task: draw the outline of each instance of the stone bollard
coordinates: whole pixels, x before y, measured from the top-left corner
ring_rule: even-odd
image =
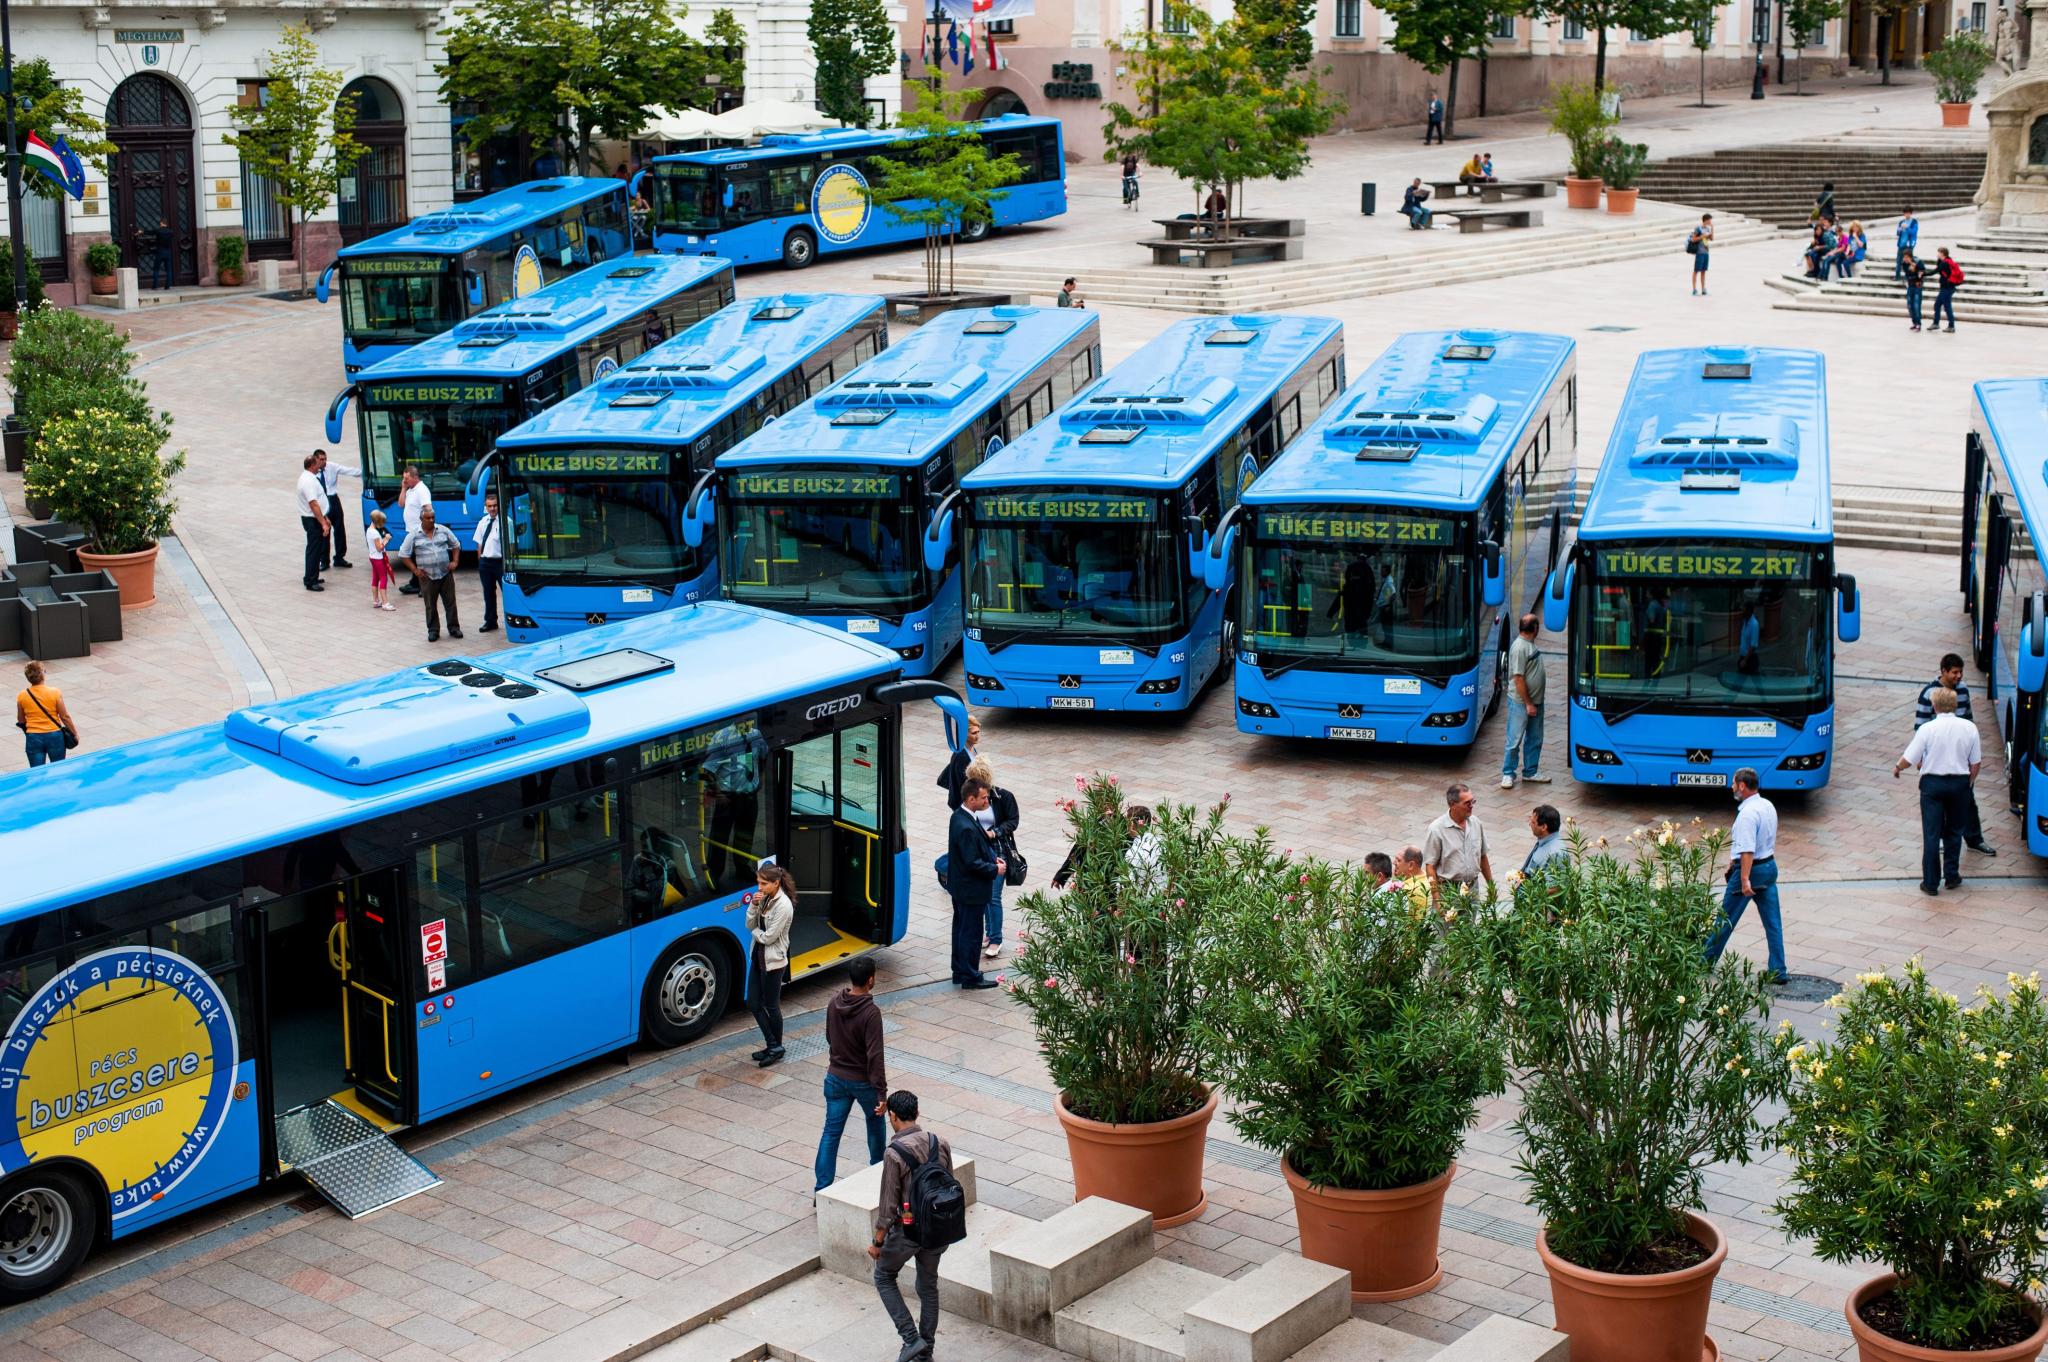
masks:
[[[265,259],[256,262],[259,290],[265,293],[273,293],[281,291],[281,262],[273,259]]]
[[[119,311],[139,311],[139,273],[136,267],[121,267],[116,270],[117,286],[116,294]]]

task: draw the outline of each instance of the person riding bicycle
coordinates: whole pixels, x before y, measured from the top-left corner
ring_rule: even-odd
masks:
[[[1125,205],[1134,208],[1139,198],[1139,159],[1135,153],[1127,153],[1122,161],[1122,200]]]

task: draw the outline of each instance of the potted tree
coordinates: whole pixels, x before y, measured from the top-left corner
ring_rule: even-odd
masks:
[[[1601,176],[1604,183],[1607,212],[1615,214],[1631,214],[1635,211],[1638,194],[1637,186],[1647,161],[1648,147],[1642,143],[1631,143],[1619,138],[1609,137],[1605,143],[1600,162]]]
[[[21,313],[38,310],[46,300],[38,262],[31,255],[26,262],[27,297],[17,297],[15,285],[11,243],[0,239],[0,340],[12,341],[17,335]]]
[[[119,267],[119,250],[110,242],[96,242],[87,248],[85,260],[90,276],[90,292],[96,295],[111,295],[117,291],[116,273]]]
[[[1226,891],[1231,871],[1223,845],[1222,804],[1199,818],[1191,808],[1163,808],[1142,841],[1134,834],[1114,776],[1080,780],[1079,801],[1062,801],[1071,819],[1076,855],[1073,884],[1066,894],[1034,893],[1022,901],[1029,925],[1007,989],[1028,1011],[1057,1091],[1054,1107],[1067,1137],[1077,1200],[1096,1195],[1149,1210],[1160,1228],[1192,1221],[1207,1207],[1201,1176],[1206,1132],[1218,1101],[1202,1080],[1194,1020],[1198,994],[1195,957],[1205,905]]]
[[[1967,1358],[1977,1362],[2030,1362],[2048,1343],[2048,1323],[2038,1299],[2048,1259],[2048,1020],[2038,976],[2009,975],[2003,998],[1983,987],[1969,1006],[1933,985],[1917,958],[1898,977],[1870,972],[1830,1003],[1840,1008],[1832,1040],[1808,1043],[1789,1033],[1780,1041],[1794,1070],[1794,1090],[1778,1142],[1793,1157],[1792,1190],[1776,1206],[1788,1231],[1811,1237],[1821,1258],[1838,1262],[1876,1260],[1890,1269],[1853,1292],[1845,1310],[1862,1362],[1923,1362]]]
[[[131,375],[134,357],[124,334],[109,323],[82,311],[43,306],[23,318],[9,356],[7,380],[14,395],[15,415],[22,426],[24,451],[31,457],[35,434],[51,417],[93,408],[115,411],[131,420],[167,425],[170,419],[151,410],[143,383]]]
[[[1980,81],[1995,59],[1995,53],[1984,37],[1974,30],[1958,30],[1948,35],[1937,49],[1924,56],[1923,65],[1935,81],[1938,99],[1941,104],[1943,127],[1964,127],[1968,125],[1971,105],[1976,95]]]
[[[154,603],[154,569],[160,539],[169,532],[176,505],[169,495],[169,482],[185,466],[185,453],[160,457],[168,431],[160,422],[138,420],[118,410],[95,408],[48,419],[39,431],[36,456],[25,473],[25,491],[47,506],[54,519],[78,525],[89,534],[91,548],[78,551],[81,571],[107,570],[118,585],[123,610],[141,608]]]
[[[228,235],[217,238],[215,242],[215,261],[218,283],[226,288],[240,286],[244,281],[246,242],[244,237],[237,235]]]
[[[1711,1162],[1746,1162],[1761,1127],[1755,1112],[1788,1088],[1787,1062],[1767,1029],[1768,997],[1759,971],[1735,956],[1711,965],[1702,950],[1720,912],[1713,873],[1724,835],[1688,842],[1668,823],[1632,836],[1633,856],[1619,858],[1571,833],[1571,853],[1516,887],[1511,909],[1489,921],[1488,970],[1505,1018],[1509,1066],[1521,1076],[1522,1110],[1515,1123],[1531,1203],[1544,1218],[1537,1249],[1551,1281],[1557,1328],[1571,1337],[1572,1362],[1696,1362],[1714,1355],[1705,1332],[1712,1283],[1728,1251],[1720,1232],[1700,1214],[1703,1170]]]
[[[1199,1024],[1208,1075],[1233,1102],[1231,1120],[1246,1139],[1279,1155],[1294,1200],[1303,1256],[1350,1270],[1353,1301],[1393,1301],[1426,1292],[1442,1279],[1437,1253],[1443,1202],[1464,1136],[1481,1100],[1504,1087],[1502,1048],[1496,1012],[1479,990],[1473,963],[1477,921],[1461,892],[1433,905],[1426,885],[1376,892],[1370,876],[1355,868],[1277,854],[1263,830],[1231,848],[1236,875],[1208,907]]]
[[[1548,107],[1551,130],[1567,138],[1571,169],[1565,180],[1567,207],[1597,209],[1602,185],[1600,160],[1615,117],[1599,91],[1583,82],[1567,82],[1554,89]]]

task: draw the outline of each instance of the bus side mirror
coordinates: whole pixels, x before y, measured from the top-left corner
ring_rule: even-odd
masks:
[[[351,384],[340,391],[332,401],[325,417],[325,433],[327,441],[332,444],[341,442],[343,433],[342,416],[357,389],[356,385]]]
[[[484,302],[484,279],[481,273],[474,271],[465,271],[465,285],[467,301],[471,307],[480,307]]]
[[[1487,607],[1499,607],[1505,601],[1505,584],[1502,571],[1502,560],[1499,545],[1492,541],[1487,541],[1481,545],[1483,557],[1482,600]]]
[[[628,199],[639,197],[641,192],[641,187],[649,173],[646,169],[632,175],[628,182]]]
[[[943,574],[947,570],[952,555],[957,513],[951,509],[944,509],[934,516],[923,542],[923,554],[926,570],[935,575]]]
[[[1205,584],[1210,591],[1223,591],[1228,585],[1237,545],[1238,531],[1235,526],[1229,526],[1211,544],[1208,551],[1201,561],[1201,572]]]
[[[715,491],[713,486],[714,472],[706,472],[698,481],[686,500],[681,519],[681,529],[686,546],[695,549],[702,546],[707,522],[713,517]]]
[[[1860,636],[1860,596],[1854,576],[1849,574],[1838,574],[1836,581],[1839,598],[1838,636],[1842,642],[1856,642]]]
[[[964,754],[967,749],[968,710],[964,701],[955,694],[933,695],[933,702],[940,708],[943,718],[947,743],[951,752]]]
[[[1576,564],[1568,562],[1553,570],[1546,581],[1542,602],[1543,625],[1545,629],[1554,633],[1563,632],[1567,626],[1570,600],[1575,580]]]
[[[329,300],[331,279],[340,262],[336,261],[330,263],[322,272],[318,278],[315,290],[316,301],[324,305]]]

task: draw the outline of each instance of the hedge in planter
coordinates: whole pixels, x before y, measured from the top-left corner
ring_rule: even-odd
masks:
[[[1494,1009],[1478,990],[1474,910],[1460,890],[1433,906],[1426,885],[1380,893],[1363,870],[1277,853],[1264,831],[1230,845],[1235,874],[1209,906],[1199,1027],[1209,1072],[1235,1105],[1230,1119],[1246,1139],[1281,1156],[1290,1172],[1305,1256],[1351,1270],[1354,1298],[1382,1300],[1417,1294],[1440,1278],[1436,1252],[1442,1202],[1459,1149],[1481,1099],[1503,1089],[1502,1043]]]
[[[167,432],[157,423],[136,420],[121,412],[98,408],[50,419],[41,430],[36,458],[24,474],[27,494],[50,507],[54,519],[78,525],[90,535],[94,552],[123,555],[147,550],[169,533],[176,504],[169,496],[169,481],[185,468],[186,456],[182,451],[166,459],[159,454]]]
[[[1776,1207],[1789,1232],[1812,1237],[1821,1258],[1843,1263],[1874,1258],[1898,1276],[1888,1293],[1864,1295],[1861,1321],[1879,1332],[1923,1348],[1983,1350],[2033,1334],[2040,1313],[2020,1292],[2041,1292],[2048,1259],[2048,1017],[2038,976],[2009,975],[2003,998],[1982,987],[1970,1006],[1932,985],[1918,959],[1907,962],[1901,977],[1869,972],[1830,1004],[1839,1008],[1833,1039],[1809,1043],[1789,1034],[1780,1041],[1797,1081],[1779,1142],[1793,1157],[1793,1190]]]
[[[150,408],[144,383],[132,376],[134,357],[126,336],[112,325],[78,311],[45,306],[24,315],[9,360],[7,380],[15,396],[16,414],[33,433],[53,417],[92,408],[112,411],[131,421],[153,424],[168,435],[169,417]]]

